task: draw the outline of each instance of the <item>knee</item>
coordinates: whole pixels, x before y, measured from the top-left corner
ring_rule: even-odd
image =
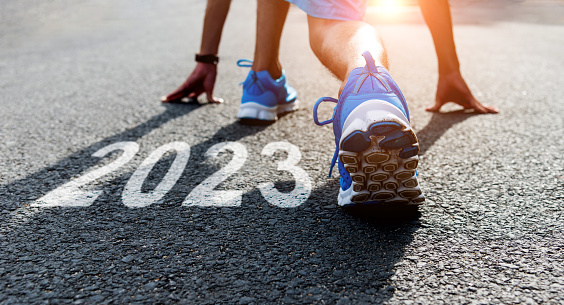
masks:
[[[347,40],[358,35],[361,35],[365,37],[372,37],[369,39],[380,39],[379,34],[374,27],[362,21],[348,20],[349,21],[339,20],[324,19],[308,16],[309,36],[310,45],[314,50],[322,46],[326,37],[330,37],[341,40]]]
[[[324,43],[326,37],[332,30],[335,27],[342,21],[336,20],[325,19],[308,16],[309,39],[310,47],[316,55],[321,50]]]

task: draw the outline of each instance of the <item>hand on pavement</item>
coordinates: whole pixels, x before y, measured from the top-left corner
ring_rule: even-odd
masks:
[[[473,109],[479,113],[485,114],[486,113],[498,113],[499,111],[496,107],[489,105],[484,105],[475,99],[459,71],[444,75],[439,75],[439,80],[437,89],[435,106],[426,108],[427,111],[434,112],[439,112],[443,105],[449,102],[453,102],[460,105],[466,109]]]
[[[198,63],[193,71],[183,84],[173,92],[166,96],[161,98],[162,103],[177,101],[186,98],[195,99],[203,93],[205,93],[209,103],[220,103],[224,100],[213,96],[213,89],[215,84],[217,72],[217,66],[214,64],[202,63]]]

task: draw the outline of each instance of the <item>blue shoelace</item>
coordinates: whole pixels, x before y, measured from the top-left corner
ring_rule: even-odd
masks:
[[[318,99],[314,105],[313,112],[313,118],[315,123],[319,126],[321,126],[333,123],[337,107],[334,108],[333,114],[331,118],[325,121],[319,122],[317,113],[319,105],[324,102],[331,102],[337,104],[338,104],[338,100],[334,98],[330,97],[320,97],[322,98]],[[338,159],[339,149],[338,143],[336,143],[336,147],[333,158],[332,159],[328,176],[331,177],[333,168],[336,163],[337,159]]]

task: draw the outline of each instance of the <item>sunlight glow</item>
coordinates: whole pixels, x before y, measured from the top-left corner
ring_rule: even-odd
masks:
[[[399,14],[404,6],[404,1],[400,0],[372,0],[369,2],[371,6],[375,6],[379,12],[390,17]]]

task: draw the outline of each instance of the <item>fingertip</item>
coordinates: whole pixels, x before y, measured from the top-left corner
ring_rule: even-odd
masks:
[[[428,112],[439,112],[440,108],[441,107],[432,106],[434,107],[427,107],[424,109]]]
[[[475,111],[481,114],[485,114],[489,113],[489,111],[487,107],[482,105],[478,103],[474,103],[470,108],[472,109],[473,107],[474,111]]]
[[[164,102],[171,102],[182,98],[183,96],[183,94],[175,92],[172,93],[166,96],[161,97],[161,101]]]
[[[494,113],[492,114],[499,113],[499,109],[496,107],[491,105],[487,105],[485,106],[486,108],[489,112],[490,113]]]
[[[224,102],[225,101],[221,98],[215,97],[211,99],[208,99],[208,101],[209,103],[220,104]]]

